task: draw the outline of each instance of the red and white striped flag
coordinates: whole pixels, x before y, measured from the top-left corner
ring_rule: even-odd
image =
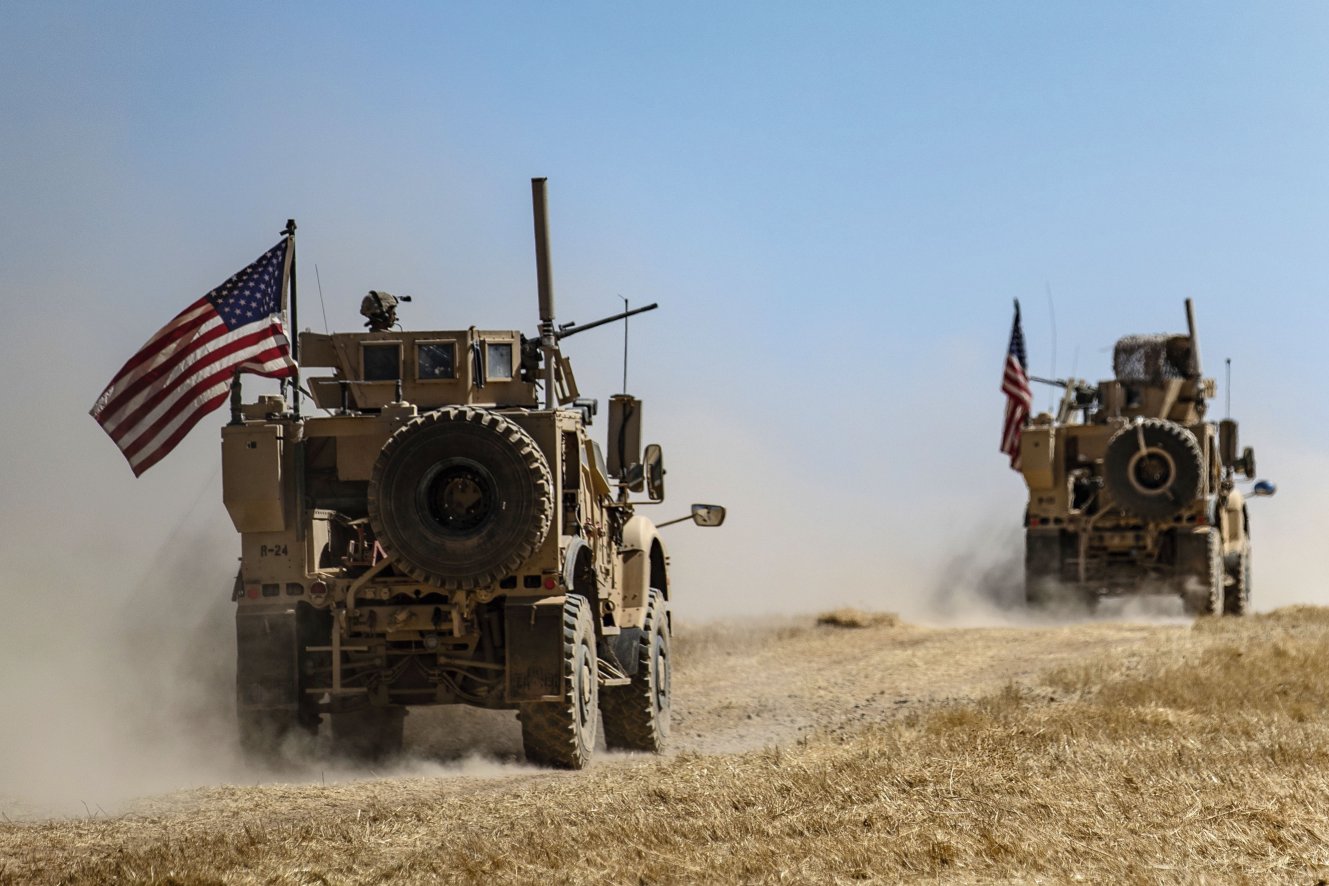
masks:
[[[1020,445],[1023,428],[1031,412],[1032,394],[1026,370],[1027,360],[1024,338],[1022,334],[1019,303],[1016,299],[1014,321],[1000,388],[1007,398],[1000,451],[1009,455],[1012,469],[1020,470]]]
[[[279,317],[287,278],[290,238],[286,238],[255,261],[187,308],[153,336],[112,379],[90,412],[123,453],[137,477],[170,452],[204,415],[220,407],[227,399],[232,378],[241,371],[275,378],[294,376],[297,370]]]

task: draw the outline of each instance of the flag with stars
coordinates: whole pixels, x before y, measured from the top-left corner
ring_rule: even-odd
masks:
[[[112,379],[91,409],[91,414],[121,450],[137,477],[169,453],[203,416],[220,407],[228,399],[230,383],[236,373],[246,372],[274,378],[294,376],[296,369],[280,318],[287,276],[289,237],[284,239],[253,263],[189,306],[152,337]]]
[[[1032,404],[1032,394],[1026,370],[1027,358],[1021,324],[1018,299],[1015,303],[1015,316],[1002,379],[1001,388],[1007,399],[1000,451],[1010,457],[1011,468],[1020,471],[1021,463],[1020,447],[1023,428],[1031,412]]]

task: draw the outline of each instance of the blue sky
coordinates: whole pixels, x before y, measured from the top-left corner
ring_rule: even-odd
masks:
[[[535,326],[528,178],[549,176],[555,282],[561,319],[584,321],[617,310],[620,295],[663,308],[633,324],[632,388],[647,399],[648,436],[665,443],[673,504],[716,499],[734,507],[731,526],[671,534],[679,575],[698,592],[678,605],[702,616],[748,606],[757,594],[786,610],[847,601],[907,609],[940,580],[939,563],[1018,524],[1024,488],[995,451],[1002,405],[997,386],[1014,297],[1023,300],[1032,369],[1102,377],[1119,334],[1183,329],[1182,298],[1196,298],[1208,372],[1234,358],[1234,410],[1282,492],[1255,516],[1269,527],[1260,567],[1285,600],[1329,596],[1301,579],[1298,546],[1316,522],[1326,460],[1326,232],[1329,228],[1329,7],[1321,3],[1006,3],[334,4],[82,4],[9,1],[0,8],[0,287],[13,315],[0,333],[3,427],[6,546],[46,552],[54,542],[104,556],[149,552],[188,525],[225,588],[236,550],[217,492],[217,416],[139,482],[85,413],[103,384],[156,327],[272,244],[288,215],[299,220],[301,326],[323,327],[313,268],[317,265],[332,327],[356,328],[359,296],[372,287],[416,296],[402,318],[409,328]],[[618,387],[621,339],[611,331],[577,338],[571,348],[585,391],[604,397]],[[88,573],[77,559],[57,558],[72,582]],[[1052,353],[1048,289],[1056,311],[1058,352]]]

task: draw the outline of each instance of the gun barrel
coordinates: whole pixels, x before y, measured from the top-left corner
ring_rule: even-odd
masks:
[[[531,178],[532,194],[540,319],[542,323],[552,323],[555,317],[554,299],[548,237],[546,178]]]
[[[1198,378],[1202,375],[1200,354],[1194,309],[1193,300],[1188,297],[1185,301],[1185,306],[1191,349],[1191,371],[1194,377]]]
[[[570,324],[557,332],[557,337],[561,339],[613,322],[627,318],[631,316],[653,310],[659,306],[657,302],[646,306],[623,312],[582,325]]]
[[[1065,389],[1069,386],[1069,382],[1064,380],[1047,379],[1045,378],[1030,375],[1028,377],[1030,381],[1057,387]]]

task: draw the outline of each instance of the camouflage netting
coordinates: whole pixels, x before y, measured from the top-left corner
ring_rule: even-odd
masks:
[[[1166,379],[1182,379],[1187,377],[1190,360],[1190,342],[1188,336],[1160,334],[1156,335],[1134,335],[1121,338],[1115,345],[1113,363],[1115,376],[1118,381],[1139,384],[1157,384]]]

